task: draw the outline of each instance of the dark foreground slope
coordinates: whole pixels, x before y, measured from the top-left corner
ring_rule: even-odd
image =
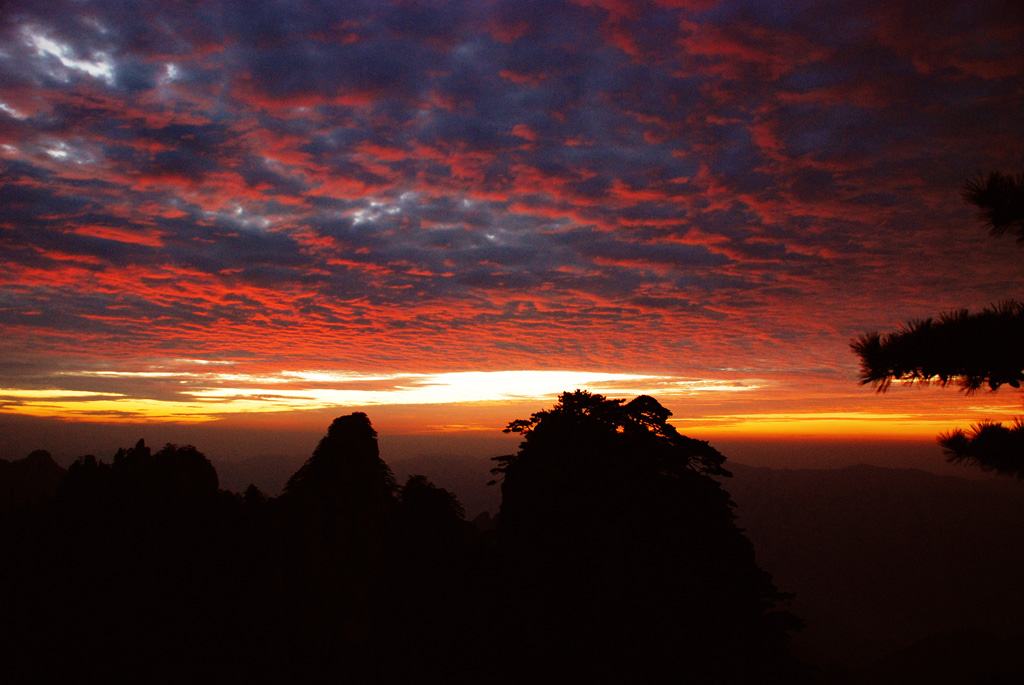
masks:
[[[241,494],[222,489],[214,465],[193,446],[167,445],[154,453],[142,440],[117,452],[110,463],[87,454],[63,471],[42,453],[13,464],[8,491],[33,494],[0,518],[0,616],[0,682],[318,682],[323,679],[360,683],[711,682],[725,684],[793,683],[804,669],[790,658],[786,641],[799,622],[785,610],[769,576],[756,565],[753,547],[736,526],[729,496],[712,477],[725,474],[722,455],[705,443],[680,436],[666,423],[669,413],[649,396],[628,403],[578,391],[564,394],[555,408],[510,424],[525,436],[518,454],[500,458],[502,509],[493,532],[470,525],[456,496],[415,474],[401,486],[379,454],[377,435],[365,413],[337,417],[308,460],[289,478],[280,495],[270,498],[253,485]]]
[[[778,588],[797,595],[789,608],[808,624],[792,641],[799,655],[823,668],[822,679],[831,682],[913,682],[926,673],[933,683],[1024,682],[1019,656],[1024,624],[1024,584],[1019,573],[1024,566],[1024,482],[1013,479],[941,476],[921,470],[858,466],[836,469],[775,469],[728,463],[735,476],[721,481],[738,506],[739,523],[755,547],[758,565],[772,574]],[[485,487],[487,461],[461,458],[425,457],[396,465],[396,471],[424,472],[468,501],[497,504],[499,493]]]
[[[829,470],[777,470],[733,465],[734,478],[725,483],[738,506],[739,521],[756,548],[758,563],[772,574],[779,588],[797,594],[791,609],[806,621],[806,629],[794,639],[794,648],[816,664],[832,664],[835,678],[852,669],[860,682],[905,682],[909,672],[917,682],[1024,682],[1020,639],[1024,632],[1024,482],[1009,479],[969,480],[913,470],[860,466]]]

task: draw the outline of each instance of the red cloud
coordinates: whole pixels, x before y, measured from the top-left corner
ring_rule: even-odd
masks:
[[[163,247],[162,235],[159,231],[142,229],[127,229],[96,225],[77,226],[71,231],[76,234],[101,238],[115,241],[152,247]]]

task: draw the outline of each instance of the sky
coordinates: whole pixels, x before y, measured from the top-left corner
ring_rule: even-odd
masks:
[[[883,396],[860,384],[850,340],[869,330],[893,330],[905,321],[1021,297],[1022,254],[1010,239],[990,239],[958,196],[965,180],[978,172],[1024,170],[1024,10],[1018,1],[540,0],[320,2],[7,0],[0,15],[0,427],[16,445],[87,423],[92,432],[194,427],[324,429],[332,416],[366,410],[379,431],[403,434],[499,433],[507,422],[551,405],[558,392],[582,387],[618,398],[650,393],[672,410],[677,427],[694,437],[727,439],[790,436],[932,439],[942,430],[986,418],[1006,421],[1022,409],[1014,391],[965,396],[953,389],[895,387]]]

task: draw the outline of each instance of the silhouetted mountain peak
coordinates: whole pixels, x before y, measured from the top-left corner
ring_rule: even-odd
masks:
[[[332,423],[324,440],[328,441],[341,439],[350,440],[361,439],[371,443],[376,448],[377,433],[373,428],[368,416],[363,412],[354,412],[354,413],[336,418]]]
[[[47,469],[60,468],[56,463],[49,452],[45,450],[36,450],[32,452],[21,461],[27,468],[42,468]]]
[[[51,500],[55,495],[66,472],[53,459],[49,452],[37,449],[24,458],[11,462],[0,460],[0,516],[8,514],[22,507],[40,504]]]
[[[335,419],[309,459],[289,480],[285,487],[284,493],[287,498],[318,499],[325,496],[334,497],[342,493],[355,495],[360,492],[365,497],[371,496],[373,492],[390,496],[394,489],[394,479],[388,466],[380,459],[376,433],[365,413],[357,412]]]
[[[175,496],[204,498],[215,495],[219,487],[219,480],[215,469],[210,461],[192,445],[181,446],[168,444],[153,456],[154,475],[160,481],[165,482]],[[136,449],[143,446],[141,440]]]

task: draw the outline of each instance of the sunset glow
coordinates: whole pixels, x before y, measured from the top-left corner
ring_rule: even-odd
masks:
[[[97,421],[209,421],[228,414],[277,412],[351,406],[489,403],[530,400],[542,403],[553,399],[566,388],[579,388],[610,395],[657,394],[661,396],[691,396],[708,393],[726,393],[756,390],[757,384],[728,383],[623,374],[547,371],[469,372],[377,375],[341,374],[319,371],[287,371],[274,375],[250,376],[233,373],[148,372],[104,371],[65,374],[73,378],[112,378],[121,382],[158,379],[179,385],[174,395],[191,399],[150,399],[119,394],[69,390],[34,390],[0,389],[3,411],[34,416],[60,417]]]
[[[0,416],[96,423],[252,423],[291,411],[294,425],[357,409],[398,417],[407,433],[503,429],[493,405],[548,407],[559,392],[583,387],[613,397],[656,396],[693,437],[778,435],[926,437],[973,420],[1009,420],[1022,406],[1015,391],[966,397],[952,389],[897,389],[883,397],[860,385],[850,339],[868,330],[891,330],[904,321],[1022,296],[1021,252],[1009,240],[988,238],[958,195],[964,179],[981,170],[1020,171],[1024,20],[1019,3],[997,0],[963,9],[962,3],[840,2],[821,7],[763,1],[343,2],[318,8],[220,0],[189,8],[156,0],[132,4],[130,13],[102,3],[13,1],[0,18]]]

